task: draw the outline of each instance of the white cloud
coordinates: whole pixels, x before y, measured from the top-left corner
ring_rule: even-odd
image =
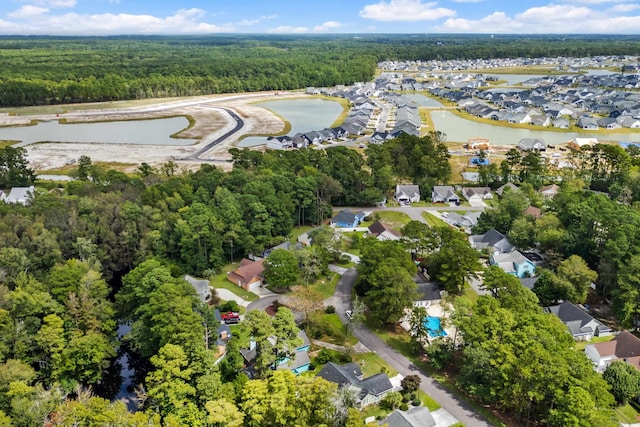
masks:
[[[23,0],[24,3],[29,3],[33,5],[44,7],[52,9],[59,8],[71,8],[77,5],[77,0]]]
[[[552,4],[547,6],[533,7],[513,16],[509,16],[503,12],[495,12],[480,19],[475,20],[460,18],[447,19],[443,24],[433,29],[434,31],[476,33],[514,33],[561,34],[580,33],[603,34],[636,34],[640,32],[640,16],[616,16],[609,11],[602,11],[583,6],[560,4]],[[618,10],[619,13],[626,10]]]
[[[12,19],[20,19],[31,18],[47,13],[49,9],[41,7],[30,5],[26,5],[15,11],[8,14],[7,16]]]
[[[595,5],[599,4],[612,3],[623,3],[628,1],[630,0],[565,0],[566,2],[580,4]]]
[[[616,13],[623,13],[630,12],[637,9],[640,9],[640,5],[638,4],[619,4],[607,9],[610,11]]]
[[[484,0],[452,0],[453,2],[460,3],[477,3],[482,1]]]
[[[236,24],[239,26],[252,26],[260,23],[266,20],[269,20],[277,18],[279,16],[274,14],[275,15],[262,16],[258,18],[251,20],[246,19],[241,21]]]
[[[306,33],[310,30],[306,27],[302,27],[284,26],[280,26],[275,28],[269,29],[266,31],[269,33],[288,34],[295,33]]]
[[[341,26],[343,25],[338,22],[334,21],[329,21],[314,27],[313,31],[316,32],[324,32],[339,28],[343,27]]]
[[[450,9],[438,7],[436,2],[430,2],[424,3],[420,0],[390,0],[388,1],[382,0],[376,4],[366,5],[358,14],[363,18],[381,21],[414,21],[435,20],[446,17],[452,17],[456,15],[455,11]]]

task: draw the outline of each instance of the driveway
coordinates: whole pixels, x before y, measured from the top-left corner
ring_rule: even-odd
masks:
[[[402,375],[409,375],[414,374],[419,375],[422,381],[420,388],[440,404],[442,408],[438,411],[438,417],[448,423],[453,417],[468,427],[488,427],[492,425],[480,415],[476,413],[467,403],[461,400],[436,381],[419,370],[412,362],[382,341],[366,327],[359,325],[354,329],[354,334],[359,341],[381,357]],[[344,273],[336,287],[333,301],[342,323],[348,322],[344,311],[351,308],[351,299],[352,289],[357,277],[357,270],[353,268]]]
[[[217,296],[221,299],[225,301],[232,301],[230,300],[236,301],[239,305],[243,307],[247,307],[250,303],[232,292],[226,289],[221,288],[217,288],[215,291]]]

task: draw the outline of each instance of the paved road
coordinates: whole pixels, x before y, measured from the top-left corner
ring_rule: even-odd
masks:
[[[244,121],[232,110],[228,108],[216,107],[210,107],[213,109],[218,109],[223,110],[233,118],[236,122],[235,127],[219,137],[209,143],[205,146],[189,156],[188,155],[188,159],[194,160],[198,160],[201,155],[208,151],[216,145],[228,138],[232,135],[240,130],[244,125]]]
[[[362,325],[354,329],[354,334],[360,342],[384,359],[401,374],[406,375],[417,374],[422,378],[421,389],[435,400],[448,412],[467,427],[488,427],[492,425],[480,415],[474,412],[470,406],[447,390],[436,381],[424,374],[405,357],[383,342],[372,332]],[[343,324],[347,321],[345,310],[351,307],[351,293],[358,274],[354,267],[345,273],[338,282],[334,296],[334,304]]]

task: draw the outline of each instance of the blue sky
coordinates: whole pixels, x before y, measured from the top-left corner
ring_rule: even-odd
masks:
[[[70,35],[170,34],[263,33],[414,33],[561,34],[640,34],[640,0],[442,0],[433,1],[411,0],[171,0],[0,0],[0,34]]]

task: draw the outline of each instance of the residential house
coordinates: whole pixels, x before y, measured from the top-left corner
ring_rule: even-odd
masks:
[[[539,189],[538,192],[542,194],[544,198],[552,198],[559,192],[560,188],[559,186],[555,184],[551,184],[551,185],[544,186]]]
[[[469,237],[469,241],[472,247],[476,249],[481,250],[486,248],[492,252],[508,253],[514,250],[514,246],[511,244],[506,236],[498,231],[494,227],[483,234],[479,235],[473,235]]]
[[[510,182],[509,182],[505,184],[496,189],[495,193],[499,196],[502,197],[505,190],[509,189],[509,191],[515,191],[520,189],[517,186]]]
[[[585,130],[599,130],[599,126],[596,118],[590,117],[581,116],[578,120],[577,122],[577,126]]]
[[[565,129],[569,129],[570,125],[570,122],[566,119],[562,117],[559,118],[552,121],[552,126],[556,128]]]
[[[413,304],[416,307],[424,307],[426,308],[430,306],[432,302],[440,302],[442,298],[442,293],[438,284],[434,282],[428,282],[424,277],[422,273],[418,273],[414,275],[413,279],[417,286],[417,298]]]
[[[621,127],[621,123],[620,125],[615,118],[611,117],[607,117],[598,120],[597,123],[599,127],[607,129],[617,129]]]
[[[388,140],[395,138],[389,133],[387,132],[374,132],[371,136],[369,140],[370,143],[375,144],[381,144]]]
[[[420,190],[419,185],[405,185],[397,184],[396,189],[394,195],[394,199],[398,202],[402,204],[406,204],[420,201]]]
[[[206,303],[211,299],[212,295],[211,289],[209,285],[209,279],[197,279],[189,275],[185,275],[184,278],[195,290],[201,302]]]
[[[330,224],[335,227],[344,228],[356,228],[365,217],[366,216],[364,212],[360,212],[354,213],[348,210],[341,210],[336,216],[331,219]]]
[[[227,274],[227,279],[233,283],[241,287],[246,290],[251,291],[255,290],[263,285],[263,275],[264,271],[263,260],[254,261],[244,258],[243,257],[238,268],[232,271]]]
[[[297,337],[301,339],[302,344],[296,348],[293,359],[288,358],[284,358],[276,362],[272,369],[278,369],[289,370],[297,375],[308,371],[311,363],[308,353],[310,346],[310,341],[304,330],[300,330]],[[252,377],[257,356],[257,349],[255,341],[250,341],[250,347],[239,350],[245,360],[247,367],[246,371],[249,376]],[[277,338],[274,336],[266,338],[273,347],[277,344]]]
[[[546,144],[543,139],[535,138],[522,138],[518,143],[516,147],[523,151],[530,151],[534,150],[539,151],[546,151]]]
[[[589,147],[599,143],[597,138],[572,138],[568,143],[568,147],[574,149],[580,149],[584,147]]]
[[[12,187],[8,195],[3,192],[0,196],[0,200],[9,203],[18,203],[24,205],[26,205],[33,196],[34,194],[34,189],[33,185],[28,187]]]
[[[524,210],[524,215],[527,216],[531,217],[535,219],[541,218],[543,214],[541,209],[533,206],[529,206]]]
[[[452,202],[456,202],[456,203],[460,202],[460,198],[455,192],[454,188],[451,186],[434,186],[432,192],[432,196],[431,198],[433,203],[437,203],[442,202],[447,203]]]
[[[295,245],[288,241],[286,241],[280,244],[264,250],[261,256],[262,258],[266,258],[270,255],[272,251],[278,249],[291,250],[295,250],[303,248],[304,246],[302,243],[298,242]]]
[[[267,139],[266,149],[270,149],[281,150],[285,150],[294,148],[294,143],[291,137],[287,136],[269,136]]]
[[[543,308],[546,312],[555,315],[565,324],[576,341],[589,341],[594,337],[603,336],[611,335],[611,329],[598,320],[594,318],[578,306],[568,301],[565,301],[560,304]]]
[[[489,187],[463,187],[462,192],[463,196],[471,203],[477,202],[481,202],[484,200],[493,199],[493,194]]]
[[[588,344],[585,349],[585,353],[593,362],[597,371],[602,372],[612,363],[616,361],[623,361],[633,366],[637,369],[640,369],[640,339],[628,331],[623,331],[610,341],[591,344]]]
[[[496,252],[490,256],[490,264],[499,266],[504,271],[508,274],[512,274],[520,278],[535,275],[535,264],[530,260],[524,256],[521,252],[516,250],[506,253]]]
[[[458,227],[464,230],[465,232],[470,233],[472,228],[477,224],[479,217],[482,213],[481,211],[469,211],[462,214],[455,212],[443,213],[442,215],[445,222],[453,226]]]
[[[232,331],[228,324],[222,321],[221,315],[218,309],[215,309],[214,314],[215,318],[219,323],[216,330],[216,337],[217,357],[215,363],[216,364],[220,362],[226,353],[226,348],[227,344],[233,337]],[[207,336],[207,340],[210,338]]]
[[[366,378],[363,375],[359,365],[353,362],[345,365],[338,365],[332,362],[328,362],[316,376],[337,384],[339,388],[345,388],[352,393],[355,398],[356,406],[361,409],[372,404],[378,403],[390,392],[395,390],[387,375],[382,372]]]
[[[438,425],[430,411],[427,407],[421,406],[417,407],[413,407],[405,411],[398,409],[395,410],[379,423],[379,425],[391,427],[434,427]]]
[[[383,241],[388,240],[399,240],[401,237],[401,233],[397,231],[393,230],[385,223],[381,221],[377,221],[368,227],[368,234],[375,237],[379,240]]]

